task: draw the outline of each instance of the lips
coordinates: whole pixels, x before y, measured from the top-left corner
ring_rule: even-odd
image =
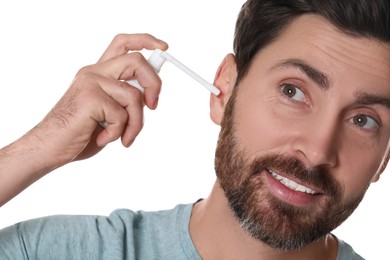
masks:
[[[268,170],[268,171],[272,176],[274,178],[284,185],[285,186],[290,189],[296,191],[312,195],[320,194],[319,193],[309,188],[295,182],[287,178],[282,176],[271,170]]]

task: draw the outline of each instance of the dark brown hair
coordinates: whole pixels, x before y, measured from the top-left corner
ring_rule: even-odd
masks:
[[[342,31],[346,33],[359,37],[364,37],[376,39],[383,42],[390,42],[390,0],[248,0],[242,7],[237,20],[234,42],[234,50],[236,57],[238,77],[237,80],[238,83],[247,72],[256,53],[277,38],[290,22],[295,18],[303,14],[316,14],[325,18]]]

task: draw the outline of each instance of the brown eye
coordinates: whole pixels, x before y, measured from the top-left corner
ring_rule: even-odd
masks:
[[[362,114],[358,114],[360,115],[354,116],[352,120],[355,125],[361,128],[368,129],[375,129],[379,128],[379,124],[376,120],[369,116]]]
[[[282,93],[286,96],[294,100],[302,102],[305,98],[305,94],[296,86],[292,84],[283,84],[281,88]]]

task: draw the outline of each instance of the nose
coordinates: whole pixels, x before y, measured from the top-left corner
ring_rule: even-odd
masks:
[[[326,120],[322,117],[314,120],[308,120],[306,123],[296,136],[293,146],[294,151],[306,162],[308,167],[324,166],[330,168],[336,167],[338,160],[338,152],[340,148],[342,139],[342,128],[335,119],[331,120]]]

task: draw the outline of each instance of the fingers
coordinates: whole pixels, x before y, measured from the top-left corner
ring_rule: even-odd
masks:
[[[160,93],[162,83],[160,78],[151,65],[147,61],[144,56],[137,52],[134,52],[118,56],[104,62],[96,64],[93,68],[93,72],[107,77],[119,80],[125,80],[136,79],[139,83],[144,89],[144,100],[146,105],[151,109],[156,109],[158,97]]]
[[[97,113],[94,117],[95,121],[99,122],[104,121],[105,123],[105,129],[98,135],[97,142],[98,146],[104,146],[109,143],[116,140],[121,137],[122,144],[127,147],[131,145],[143,127],[143,98],[141,92],[124,82],[117,81],[104,78],[99,78],[99,84],[105,95],[99,101],[102,110]]]
[[[93,133],[98,123],[104,122],[105,126],[104,130],[99,132],[96,137],[96,142],[98,146],[102,147],[111,142],[121,138],[123,145],[127,147],[130,146],[143,127],[143,109],[145,104],[151,109],[155,109],[161,88],[161,80],[156,72],[140,52],[132,52],[128,53],[129,50],[152,49],[166,49],[168,46],[165,42],[161,41],[150,35],[146,34],[128,35],[122,34],[116,36],[97,64],[84,67],[78,72],[72,87],[76,97],[79,101],[78,103],[83,113],[77,113],[78,118],[77,122],[83,122],[84,127],[78,127],[82,129],[88,128],[87,133]],[[124,82],[131,79],[136,79],[145,90],[143,94],[137,89]],[[91,127],[91,123],[95,125]]]
[[[168,44],[164,41],[160,40],[149,34],[119,34],[115,36],[111,43],[101,57],[98,62],[98,63],[106,61],[110,59],[127,53],[130,51],[136,51],[144,49],[152,50],[157,49],[165,50],[168,48]]]
[[[89,72],[84,72],[77,77],[63,99],[71,101],[60,102],[55,109],[63,114],[63,121],[67,123],[67,127],[74,132],[75,138],[70,138],[72,142],[80,137],[84,136],[82,143],[94,138],[98,147],[103,147],[109,143],[121,138],[124,146],[130,146],[143,127],[143,97],[141,92],[126,83]],[[104,122],[104,129],[96,130],[99,122]],[[54,115],[60,114],[55,111]],[[93,132],[97,135],[92,136]]]

